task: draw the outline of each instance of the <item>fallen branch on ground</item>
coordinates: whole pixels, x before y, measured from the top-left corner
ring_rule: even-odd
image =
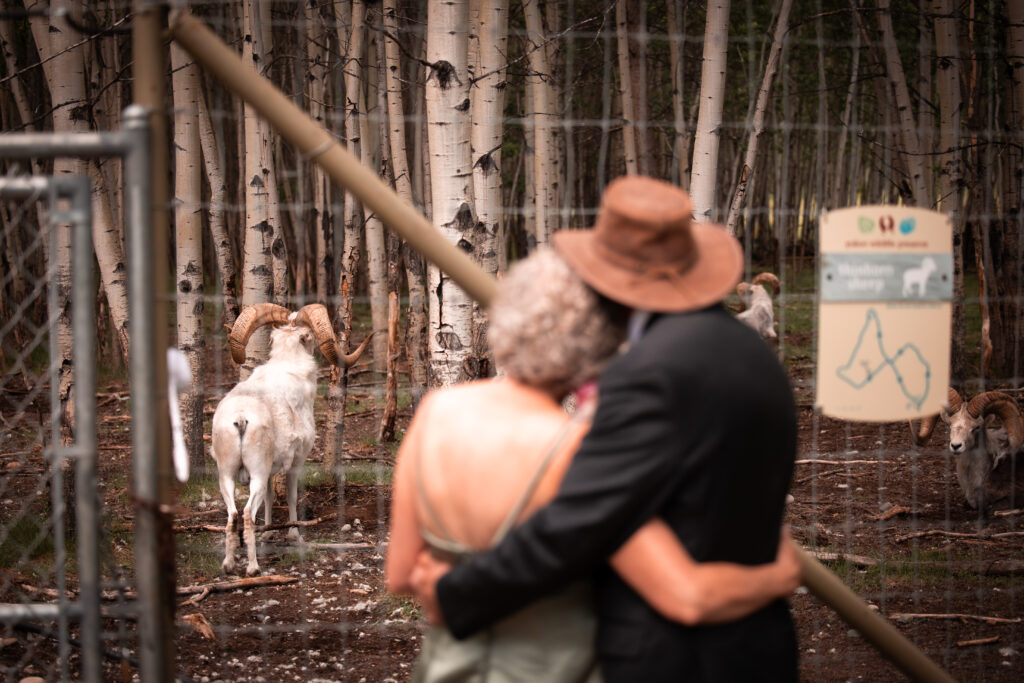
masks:
[[[955,532],[938,529],[930,529],[894,537],[893,543],[899,543],[916,538],[931,536],[941,536],[966,539],[981,542],[996,542],[1003,539],[1013,538],[1024,536],[1024,531],[1016,531],[995,533],[991,534],[985,533],[975,533]]]
[[[59,599],[60,594],[56,589],[43,588],[39,588],[26,583],[20,583],[19,587],[29,593],[41,596],[55,600]],[[73,599],[75,598],[75,592],[67,589],[66,594],[68,598]]]
[[[816,478],[824,478],[836,475],[844,474],[849,478],[858,478],[871,475],[871,472],[859,473],[847,473],[844,467],[823,473],[816,473],[800,479],[794,482],[794,485],[799,485]]]
[[[271,530],[284,529],[294,527],[308,527],[318,525],[333,518],[337,517],[337,512],[332,514],[310,520],[289,522],[279,522],[255,527],[255,532],[262,532]],[[206,531],[217,532],[222,532],[226,529],[224,525],[201,524],[196,525],[182,526],[175,526],[172,531],[177,532]]]
[[[897,620],[920,619],[944,619],[948,620],[979,621],[990,624],[1016,624],[1024,622],[1024,618],[1006,618],[953,613],[949,614],[900,613],[889,614],[890,619]]]
[[[953,532],[940,529],[930,529],[894,537],[893,543],[901,543],[916,538],[920,538],[930,536],[943,536],[947,537],[969,539],[979,541],[983,541],[994,542],[990,538],[973,533]]]
[[[211,593],[208,587],[201,592],[182,602],[178,604],[178,608],[179,608],[196,604],[204,599]]]
[[[270,575],[264,576],[251,577],[180,587],[176,589],[177,595],[190,595],[214,592],[221,592],[258,587],[281,585],[286,585],[298,582],[300,578],[281,575]]]
[[[182,616],[182,621],[190,626],[206,639],[216,640],[216,636],[209,622],[201,612]]]
[[[958,641],[956,644],[957,647],[964,647],[995,643],[999,641],[999,636],[993,636],[991,637],[974,639],[970,640]]]
[[[827,561],[831,562],[842,561],[861,567],[869,567],[876,566],[879,562],[875,559],[870,557],[837,552],[817,551],[813,551],[809,553],[820,561]]]
[[[813,464],[836,465],[859,465],[896,464],[902,464],[895,461],[863,460],[836,460],[814,459],[803,459],[794,461],[796,465]]]
[[[283,522],[273,523],[255,527],[255,532],[261,532],[270,530],[283,529],[294,527],[306,527],[315,526],[338,516],[336,512],[328,515],[305,521]],[[219,528],[223,531],[223,526]]]
[[[306,547],[321,550],[346,550],[371,549],[375,547],[374,544],[368,543],[317,543],[313,542],[304,544]]]
[[[879,515],[872,517],[875,521],[884,521],[899,515],[912,513],[910,509],[899,505],[895,505]]]
[[[1015,509],[994,511],[992,515],[999,517],[1012,516],[1024,513],[1024,508]]]

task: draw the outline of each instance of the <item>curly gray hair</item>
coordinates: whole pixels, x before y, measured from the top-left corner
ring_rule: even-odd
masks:
[[[595,378],[623,341],[625,333],[626,310],[601,296],[583,282],[557,253],[549,248],[540,248],[528,257],[515,263],[500,282],[489,312],[490,326],[488,336],[499,372],[541,389],[559,399],[583,383]]]

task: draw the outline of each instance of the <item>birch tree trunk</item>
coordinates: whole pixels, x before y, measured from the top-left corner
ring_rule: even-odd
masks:
[[[288,256],[280,205],[276,167],[273,153],[274,147],[272,140],[280,144],[281,139],[264,119],[257,118],[261,136],[266,142],[263,172],[266,184],[267,215],[271,232],[271,251],[270,255],[273,286],[272,302],[285,307],[290,305],[289,295]],[[261,34],[261,52],[262,64],[258,65],[262,74],[269,79],[274,48],[271,15],[271,2],[259,2],[259,21],[258,28]]]
[[[387,255],[385,245],[384,226],[376,214],[371,212],[366,215],[364,224],[367,266],[367,284],[371,311],[372,329],[380,332],[372,340],[374,370],[379,373],[386,373],[388,311]],[[368,42],[366,53],[366,67],[363,71],[365,90],[366,116],[360,117],[361,131],[361,156],[363,165],[370,168],[379,167],[382,160],[379,127],[370,121],[378,121],[383,114],[376,106],[378,88],[383,88],[381,73],[383,66],[376,58],[377,50],[375,31]],[[378,21],[372,18],[367,23],[373,26]]]
[[[210,191],[210,197],[207,212],[212,244],[220,280],[221,291],[223,302],[222,323],[231,325],[239,314],[237,291],[235,279],[237,274],[234,255],[226,221],[227,187],[220,155],[208,109],[200,93],[198,97],[198,126],[204,166]]]
[[[414,204],[414,200],[406,149],[406,125],[401,78],[402,74],[398,38],[397,0],[384,0],[384,10],[383,21],[386,33],[392,38],[385,38],[385,77],[391,157],[396,193],[405,201]],[[420,254],[403,242],[402,251],[409,296],[409,304],[405,347],[410,369],[410,382],[414,405],[418,403],[427,386],[426,345],[427,318],[423,260]]]
[[[539,0],[525,0],[523,4],[527,30],[530,69],[531,73],[527,80],[533,96],[533,109],[530,115],[533,121],[534,151],[533,155],[535,184],[534,205],[535,234],[538,245],[548,244],[552,233],[557,227],[557,192],[558,180],[553,170],[553,160],[557,154],[553,136],[555,121],[551,83],[551,73]]]
[[[619,75],[619,90],[622,109],[624,161],[627,175],[639,174],[635,100],[631,76],[633,72],[629,47],[629,27],[627,5],[627,0],[615,0]]]
[[[508,33],[508,0],[472,0],[470,12],[470,45],[472,56],[473,84],[470,107],[472,123],[471,143],[473,166],[473,194],[477,219],[473,233],[473,252],[479,265],[490,275],[497,274],[500,262],[504,262],[503,248],[501,148],[502,144]],[[488,319],[484,307],[474,301],[473,316],[473,357],[486,360],[486,366],[478,368],[478,374],[487,375],[493,370],[493,361],[488,342]],[[536,1],[528,1],[527,13],[528,40],[535,43],[539,12]],[[548,204],[549,231],[556,229],[554,207]],[[554,201],[554,188],[547,195],[546,201]]]
[[[76,32],[57,14],[58,10],[79,14],[81,9],[75,1],[51,2],[49,12],[52,19],[48,24],[44,17],[32,17],[31,23],[32,30],[49,87],[53,112],[54,132],[90,132],[87,112],[89,103],[86,95],[83,50]],[[113,219],[103,175],[95,163],[81,160],[57,159],[55,163],[54,175],[88,175],[92,184],[93,216],[92,234],[100,275],[123,360],[127,361],[129,350],[126,268],[123,249],[117,224]],[[57,236],[61,254],[64,240],[71,237],[61,234]],[[30,3],[25,6],[32,10],[39,3]]]
[[[328,69],[329,37],[324,21],[318,10],[317,3],[308,2],[305,9],[307,46],[307,105],[310,116],[323,125],[327,126],[326,107],[326,95],[329,73]],[[325,172],[319,164],[311,163],[309,167],[312,188],[311,207],[311,220],[314,236],[314,267],[315,297],[317,302],[327,302],[331,272],[331,256],[329,230],[329,183]]]
[[[939,208],[949,216],[953,226],[954,238],[953,243],[954,273],[952,349],[952,376],[961,378],[966,370],[965,353],[966,323],[964,305],[964,262],[962,246],[964,237],[964,228],[961,212],[961,183],[962,171],[960,153],[961,108],[963,103],[960,85],[958,30],[953,11],[953,0],[935,0],[931,6],[935,15],[936,61],[938,66],[936,80],[940,102],[939,119]]]
[[[555,77],[559,69],[559,57],[563,51],[559,46],[562,41],[552,39],[559,31],[559,23],[562,13],[560,3],[546,2],[543,6],[544,11],[545,49],[548,68],[546,82],[548,89],[548,105],[551,119],[548,123],[549,128],[550,144],[553,150],[549,174],[554,183],[549,206],[549,223],[552,227],[552,232],[565,226],[561,218],[560,209],[567,190],[565,162],[566,154],[565,146],[566,138],[562,133],[563,120],[567,114],[561,110],[562,90],[559,79]],[[574,10],[574,3],[568,3],[567,10]]]
[[[673,152],[671,180],[674,184],[680,184],[688,175],[690,137],[686,129],[686,122],[684,88],[684,61],[682,54],[684,35],[686,4],[684,4],[681,13],[677,5],[680,0],[666,0],[669,34],[670,69],[672,86],[673,122],[674,134],[672,148]]]
[[[71,321],[71,228],[67,224],[48,226],[44,223],[42,227],[46,254],[47,273],[53,273],[51,286],[55,288],[57,311],[49,311],[49,317],[55,321],[52,333],[56,339],[57,358],[51,358],[51,365],[57,368],[58,396],[63,422],[61,437],[66,446],[72,439],[74,408],[73,398],[74,368]],[[54,18],[50,21],[44,16],[30,16],[31,27],[43,66],[53,108],[52,118],[54,132],[71,132],[79,129],[71,113],[84,104],[85,96],[82,59],[80,50],[72,50],[73,34],[63,18]],[[88,164],[83,159],[59,158],[54,159],[53,175],[59,178],[63,176],[85,176],[88,172]],[[70,3],[54,2],[50,9],[69,8]],[[26,3],[26,9],[34,10],[34,3]]]
[[[633,38],[626,43],[630,53],[630,79],[632,86],[633,120],[636,133],[638,170],[640,174],[650,176],[654,174],[652,149],[653,145],[650,124],[650,112],[648,102],[648,88],[649,80],[647,64],[648,45],[646,3],[634,2],[627,14],[627,23],[631,28],[629,34]]]
[[[203,292],[201,197],[202,159],[198,120],[198,104],[201,99],[198,67],[177,43],[172,42],[170,49],[174,111],[174,213],[176,233],[176,307],[177,347],[187,358],[193,379],[192,389],[180,397],[180,413],[185,445],[189,455],[190,471],[201,473],[206,472],[203,442],[203,388],[205,345],[202,323],[204,305]],[[178,400],[176,396],[168,396],[168,400]]]
[[[751,124],[744,160],[736,190],[731,203],[725,228],[730,235],[736,235],[736,226],[744,201],[749,180],[755,166],[759,143],[765,127],[765,113],[768,105],[775,74],[777,70],[785,36],[788,29],[788,19],[793,0],[782,0],[763,79],[758,94]]]
[[[360,158],[360,116],[362,59],[364,48],[366,6],[363,0],[353,0],[349,14],[346,1],[335,4],[335,23],[344,66],[345,135],[349,152],[355,157]],[[361,207],[352,194],[346,191],[344,197],[344,242],[339,266],[338,303],[334,324],[343,349],[347,349],[351,339],[352,307],[362,243],[362,220]],[[343,444],[345,403],[347,399],[347,369],[333,365],[331,371],[327,407],[327,420],[329,427],[325,444],[325,467],[340,479],[343,473],[340,462]]]
[[[470,81],[467,69],[468,0],[454,0],[447,3],[430,3],[428,9],[427,36],[427,61],[431,65],[425,88],[432,201],[434,222],[448,241],[466,250],[472,250],[472,234],[476,221],[473,211],[471,136],[468,106]],[[472,347],[472,302],[465,292],[435,266],[428,268],[428,286],[430,326],[430,372],[432,386],[448,386],[470,378],[474,373],[467,365]]]
[[[852,37],[853,43],[850,75],[837,144],[837,148],[830,203],[834,209],[844,206],[848,202],[846,188],[855,184],[851,179],[850,170],[845,162],[845,157],[848,138],[853,119],[854,102],[856,97],[858,83],[860,54],[859,31],[854,31]],[[851,159],[855,153],[851,152]]]
[[[929,155],[935,144],[934,135],[936,124],[933,87],[934,39],[934,22],[929,15],[928,8],[932,0],[919,0],[920,17],[918,21],[919,25],[917,94],[917,126],[920,148],[923,154],[924,178],[928,200],[933,208],[938,204],[935,195],[935,170],[934,157]]]
[[[473,190],[480,240],[474,247],[479,262],[485,271],[492,275],[497,273],[503,247],[500,234],[502,203],[501,151],[503,132],[502,119],[504,114],[508,33],[508,0],[474,0],[472,10],[476,51],[476,74],[472,91],[471,111],[472,127]],[[539,10],[533,10],[527,14],[539,14]],[[528,4],[535,6],[537,2],[528,0]]]
[[[905,74],[893,32],[891,10],[889,0],[878,0],[878,20],[882,35],[886,69],[889,84],[896,102],[904,163],[909,177],[909,187],[914,195],[908,203],[924,207],[930,206],[931,202],[927,190],[923,158],[916,128],[916,123],[907,85]]]
[[[716,181],[721,124],[723,111],[728,41],[729,0],[713,0],[708,3],[701,79],[700,104],[695,137],[690,187],[690,192],[694,205],[694,216],[698,222],[713,221],[716,208]]]
[[[245,232],[242,301],[242,308],[275,299],[271,253],[275,232],[271,215],[272,165],[268,128],[251,105],[244,103],[244,142]],[[265,60],[259,3],[258,0],[247,0],[243,5],[243,59],[262,74]],[[240,379],[246,379],[253,369],[267,358],[269,350],[269,328],[265,326],[253,334],[247,345],[245,363],[239,370]]]
[[[361,80],[363,55],[365,50],[365,29],[366,5],[363,0],[353,0],[352,5],[350,33],[342,37],[346,26],[339,23],[339,43],[348,48],[343,50],[345,61],[344,71],[345,135],[350,153],[360,159],[362,89]],[[337,325],[346,344],[349,340],[349,328],[352,318],[352,301],[354,294],[363,241],[362,207],[353,195],[346,191],[344,201],[345,207],[344,242],[339,273],[340,279],[338,290],[340,296]]]

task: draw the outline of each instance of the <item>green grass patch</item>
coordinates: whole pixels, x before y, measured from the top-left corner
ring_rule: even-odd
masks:
[[[37,578],[50,575],[54,564],[55,550],[51,526],[48,512],[42,512],[27,510],[10,523],[4,526],[0,532],[0,567],[17,567],[20,572]],[[74,555],[73,550],[69,550],[70,556]]]
[[[356,484],[391,484],[393,475],[393,469],[390,465],[386,465],[382,463],[355,463],[346,465],[344,470],[346,482]]]
[[[941,592],[947,588],[951,580],[957,583],[958,589],[965,590],[979,582],[983,582],[986,588],[996,587],[1014,591],[1024,585],[1024,576],[980,576],[977,570],[978,564],[969,554],[955,552],[950,554],[943,550],[927,550],[883,557],[874,557],[879,564],[869,567],[859,567],[843,560],[823,561],[824,565],[834,572],[852,591],[862,594],[884,590],[891,592],[907,592],[915,589],[933,592]],[[824,547],[820,550],[843,552],[840,548]]]
[[[397,410],[401,411],[411,406],[413,401],[412,391],[407,388],[400,388],[397,393]]]
[[[179,534],[176,546],[176,569],[180,580],[190,582],[204,578],[216,576],[220,573],[223,556],[223,534],[211,532],[199,532],[189,535],[187,542],[183,542],[183,538]]]
[[[417,620],[420,618],[420,609],[414,599],[409,596],[398,596],[385,592],[382,596],[377,609],[378,616],[382,619],[394,619]]]
[[[300,480],[300,487],[303,489],[312,489],[326,487],[332,487],[336,485],[336,478],[333,472],[327,469],[323,464],[307,462],[304,465]]]
[[[185,506],[192,506],[199,502],[208,502],[212,500],[220,500],[220,493],[216,467],[209,467],[206,472],[200,474],[192,473],[188,481],[182,485],[178,493],[178,502]]]

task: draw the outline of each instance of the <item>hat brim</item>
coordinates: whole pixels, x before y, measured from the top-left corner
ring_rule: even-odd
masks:
[[[743,271],[743,251],[738,241],[720,226],[707,223],[693,223],[691,227],[697,259],[684,272],[635,271],[608,261],[594,247],[595,230],[563,230],[552,235],[552,245],[578,275],[589,285],[608,298],[632,308],[662,313],[683,312],[704,308],[722,300],[731,292],[739,281]]]

